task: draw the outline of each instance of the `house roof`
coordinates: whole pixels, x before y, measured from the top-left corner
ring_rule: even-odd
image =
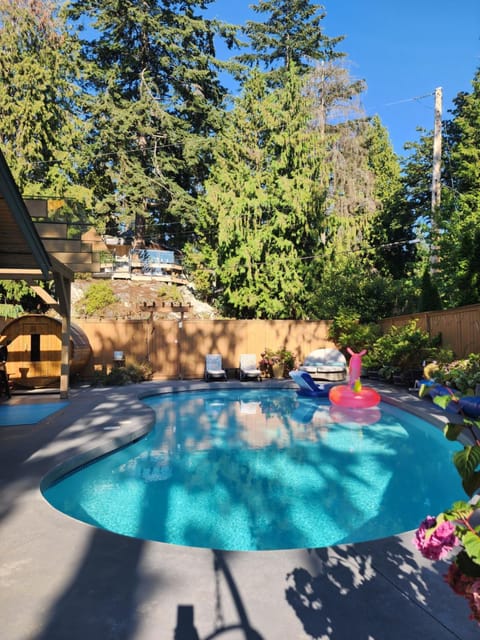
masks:
[[[56,307],[62,316],[62,343],[60,389],[60,397],[67,397],[69,385],[69,350],[62,347],[68,343],[70,335],[70,317],[71,311],[70,300],[71,282],[74,276],[73,271],[47,252],[35,227],[3,154],[0,149],[0,279],[9,280],[25,280],[33,285],[40,280],[54,279],[56,300],[50,298],[49,303]]]

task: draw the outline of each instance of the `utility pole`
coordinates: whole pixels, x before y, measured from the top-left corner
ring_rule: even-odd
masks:
[[[433,154],[432,173],[431,196],[431,211],[432,215],[431,222],[431,231],[433,240],[432,247],[432,260],[434,263],[437,259],[436,255],[436,237],[437,231],[436,218],[436,214],[441,202],[441,166],[442,144],[442,87],[435,88],[434,125]]]
[[[441,176],[441,164],[442,142],[442,88],[440,87],[435,89],[434,125],[433,156],[432,189],[432,196],[431,207],[433,213],[440,206],[441,192],[441,184],[440,180]]]

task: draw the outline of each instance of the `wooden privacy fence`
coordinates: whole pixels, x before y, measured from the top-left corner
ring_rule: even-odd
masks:
[[[419,326],[433,337],[441,334],[442,346],[451,348],[457,358],[467,357],[471,353],[480,353],[480,303],[455,309],[420,313],[383,319],[380,323],[383,333],[387,332],[393,325],[401,327],[413,319],[417,320]]]
[[[123,351],[126,357],[141,360],[148,359],[153,365],[156,378],[165,379],[182,378],[186,380],[203,377],[205,357],[206,353],[220,353],[223,358],[223,365],[231,375],[235,375],[241,353],[255,353],[258,359],[265,348],[275,349],[284,348],[293,352],[300,363],[312,349],[335,346],[328,338],[329,323],[320,321],[272,320],[139,320],[93,321],[76,319],[75,324],[82,328],[89,339],[93,351],[92,366],[108,369],[112,365],[114,351]],[[387,331],[394,325],[401,327],[412,319],[416,319],[419,326],[432,336],[441,335],[443,346],[451,348],[458,359],[472,353],[480,353],[480,303],[452,310],[420,313],[383,319],[380,323],[383,332]]]
[[[235,375],[241,353],[254,353],[258,359],[265,348],[274,349],[284,348],[293,352],[299,364],[310,351],[318,348],[335,346],[328,338],[329,322],[285,320],[270,321],[264,320],[200,320],[187,318],[182,320],[75,320],[75,325],[84,332],[92,349],[90,361],[80,374],[87,376],[96,368],[108,371],[113,365],[114,351],[123,351],[127,359],[148,360],[152,363],[155,377],[161,379],[183,378],[187,379],[202,378],[204,371],[205,355],[209,353],[221,353],[224,365],[230,376]],[[433,336],[440,334],[443,346],[451,348],[457,358],[465,357],[472,353],[480,353],[480,304],[450,310],[421,313],[383,319],[380,323],[383,332],[387,331],[394,325],[401,327],[412,319],[416,319],[419,326]]]
[[[318,348],[335,346],[328,338],[328,322],[284,320],[273,321],[259,320],[137,320],[93,321],[76,319],[75,324],[81,327],[89,339],[93,354],[91,366],[108,370],[112,366],[114,351],[123,351],[126,359],[149,360],[153,365],[155,379],[192,379],[202,377],[204,372],[205,355],[209,353],[221,353],[223,360],[223,365],[231,376],[235,375],[241,353],[254,353],[260,361],[260,355],[266,348],[273,349],[284,348],[293,352],[299,363],[311,351]]]

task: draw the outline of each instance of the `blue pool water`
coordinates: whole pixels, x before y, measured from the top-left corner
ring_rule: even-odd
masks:
[[[330,406],[327,400],[299,397],[294,391],[259,388],[203,391],[153,396],[146,401],[156,412],[155,430],[140,440],[81,468],[44,489],[44,497],[57,509],[84,522],[128,536],[183,545],[230,550],[258,550],[315,547],[380,538],[415,528],[427,514],[436,514],[463,495],[460,479],[450,459],[460,445],[447,441],[438,429],[414,416],[387,404],[348,415]]]
[[[69,403],[65,401],[59,402],[27,404],[9,404],[5,403],[0,405],[0,427],[5,426],[12,426],[30,424],[35,424],[64,407]]]

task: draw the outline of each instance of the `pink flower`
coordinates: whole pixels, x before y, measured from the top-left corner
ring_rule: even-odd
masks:
[[[437,519],[431,516],[427,516],[418,529],[415,535],[413,542],[416,547],[421,553],[425,557],[432,560],[438,560],[443,558],[456,546],[460,543],[455,534],[455,525],[451,522],[447,521],[437,525]],[[433,529],[431,535],[428,531]]]

